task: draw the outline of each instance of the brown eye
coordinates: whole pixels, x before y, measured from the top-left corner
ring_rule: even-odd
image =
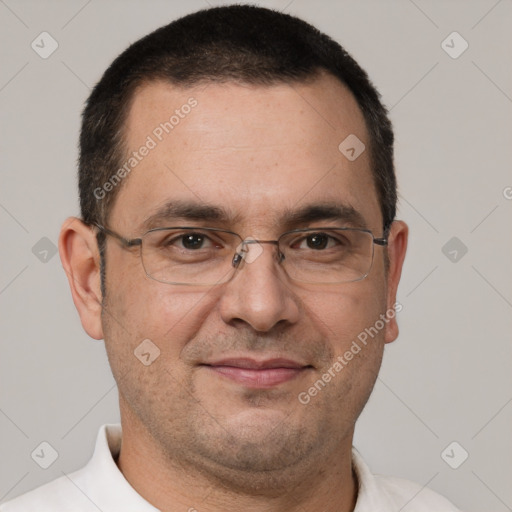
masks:
[[[214,248],[219,247],[219,244],[213,240],[207,234],[200,232],[174,232],[170,235],[167,236],[158,242],[158,246],[171,249],[185,250],[187,251],[208,250]]]
[[[318,250],[325,249],[328,245],[330,237],[324,233],[317,233],[312,235],[311,235],[306,238],[308,248]]]
[[[205,238],[203,235],[195,233],[192,233],[181,236],[181,243],[184,248],[193,250],[202,248]]]

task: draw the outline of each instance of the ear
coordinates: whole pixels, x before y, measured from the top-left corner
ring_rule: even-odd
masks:
[[[387,246],[389,262],[389,267],[387,277],[387,310],[395,310],[396,313],[402,309],[401,303],[397,305],[396,298],[397,290],[401,275],[407,247],[408,235],[408,227],[406,223],[402,221],[394,221],[391,226],[388,238],[388,246]],[[389,343],[393,341],[398,337],[399,331],[395,315],[386,325],[385,338],[385,342]]]
[[[67,275],[74,303],[78,311],[84,330],[94,339],[103,339],[103,332],[101,319],[102,305],[102,300],[100,274],[100,259],[95,231],[74,216],[65,221],[61,229],[59,240],[59,251],[62,264]]]

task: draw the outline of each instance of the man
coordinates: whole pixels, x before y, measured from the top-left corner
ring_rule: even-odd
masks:
[[[355,423],[371,392],[380,367],[384,346],[398,337],[396,294],[407,245],[407,225],[394,219],[396,203],[392,128],[377,93],[362,69],[338,44],[297,18],[257,7],[231,6],[201,11],[183,18],[138,41],[113,62],[92,93],[85,108],[80,142],[79,182],[82,219],[67,219],[60,236],[60,254],[83,326],[92,338],[105,340],[109,361],[118,386],[122,426],[104,426],[100,431],[94,456],[85,468],[3,505],[2,511],[223,511],[227,510],[361,512],[456,511],[443,497],[408,481],[373,476],[352,445]]]

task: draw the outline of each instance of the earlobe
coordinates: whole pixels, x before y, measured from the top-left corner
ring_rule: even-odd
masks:
[[[103,333],[101,320],[102,304],[99,252],[94,231],[78,218],[72,217],[66,220],[62,226],[59,241],[59,251],[62,264],[67,275],[74,303],[80,317],[83,328],[91,337],[98,340],[103,338]]]
[[[386,327],[385,338],[385,342],[389,343],[395,340],[398,336],[399,331],[396,318],[396,314],[402,309],[401,305],[397,305],[396,296],[407,248],[408,236],[408,227],[406,223],[402,221],[394,221],[391,226],[388,241],[388,248],[389,266],[387,278],[387,305],[388,311],[395,309],[395,312]]]

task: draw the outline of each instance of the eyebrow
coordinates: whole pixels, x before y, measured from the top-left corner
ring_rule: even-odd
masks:
[[[166,203],[144,221],[141,226],[142,230],[147,231],[156,227],[162,227],[166,223],[179,220],[190,221],[202,221],[213,222],[230,226],[237,223],[241,220],[241,215],[232,215],[222,206],[200,203],[192,201],[173,200]],[[367,228],[367,224],[362,214],[350,205],[338,202],[321,202],[302,206],[299,210],[287,209],[281,214],[277,220],[288,229],[304,226],[310,223],[326,220],[337,221],[348,227]]]
[[[190,201],[174,200],[165,204],[143,222],[141,226],[145,231],[161,226],[166,222],[177,219],[196,221],[213,221],[221,223],[226,223],[233,222],[233,219],[223,207]]]
[[[284,223],[291,228],[307,224],[313,222],[328,220],[337,221],[343,224],[344,227],[367,228],[367,224],[363,215],[350,205],[337,202],[329,202],[325,203],[317,203],[304,206],[297,210],[290,210],[286,212],[283,217]]]

